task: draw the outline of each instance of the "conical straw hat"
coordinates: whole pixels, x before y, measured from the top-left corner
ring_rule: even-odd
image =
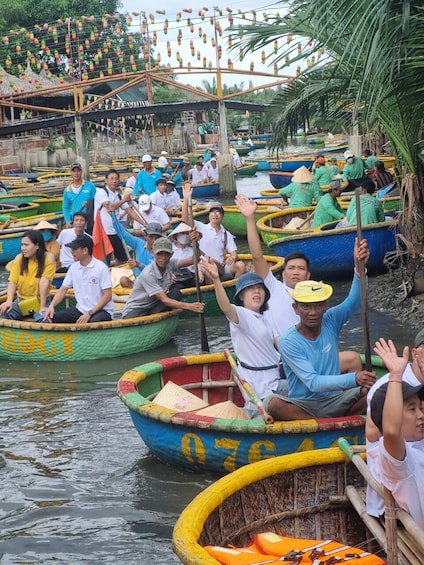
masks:
[[[166,384],[154,399],[153,403],[180,412],[185,412],[197,410],[209,406],[203,400],[169,380]]]
[[[314,178],[312,174],[305,166],[301,166],[301,167],[294,171],[292,178],[292,182],[303,183],[311,182]]]

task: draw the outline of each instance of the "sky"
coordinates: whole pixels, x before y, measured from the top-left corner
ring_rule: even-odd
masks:
[[[257,21],[263,21],[264,13],[271,14],[282,10],[279,5],[276,9],[275,4],[259,4],[250,0],[233,0],[224,4],[195,3],[191,0],[160,0],[154,9],[149,10],[140,0],[123,0],[123,10],[129,12],[133,19],[133,30],[139,30],[141,23],[140,11],[144,10],[147,18],[149,34],[152,38],[155,31],[157,36],[157,44],[153,47],[155,54],[161,54],[161,65],[170,63],[172,67],[179,67],[178,56],[186,68],[189,62],[193,67],[203,67],[203,58],[206,57],[206,66],[210,62],[216,67],[218,47],[222,47],[222,55],[218,63],[222,69],[228,69],[228,61],[230,57],[234,69],[245,71],[244,75],[233,73],[222,73],[222,83],[228,86],[238,85],[246,89],[251,85],[256,86],[273,83],[279,78],[274,73],[272,58],[262,64],[262,50],[249,54],[240,62],[238,51],[229,51],[227,34],[225,30],[229,25],[228,16],[233,17],[235,30],[233,37],[237,39],[237,28],[239,23],[248,22],[243,20],[239,12],[246,12],[246,18],[254,18],[252,10],[256,12]],[[202,81],[208,81],[211,85],[216,71],[197,73],[193,70],[189,73],[185,71],[179,74],[177,69],[177,80],[185,84],[202,87]],[[221,37],[217,35],[216,47],[213,46],[214,28],[209,21],[214,12],[214,6],[222,10],[223,16],[218,18],[223,32]],[[255,76],[250,69],[253,62],[254,72],[269,73],[270,76]],[[168,19],[168,33],[164,34],[164,20]],[[289,69],[283,73],[294,76],[295,69]],[[271,46],[264,55],[272,55],[273,47]],[[203,11],[205,16],[203,21],[198,10]],[[165,14],[156,13],[165,9]],[[150,18],[150,13],[154,18],[153,24]],[[182,36],[178,45],[179,32]],[[200,60],[197,59],[200,52]]]

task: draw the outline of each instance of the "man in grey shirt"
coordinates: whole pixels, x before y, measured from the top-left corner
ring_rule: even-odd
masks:
[[[153,242],[154,261],[145,267],[141,273],[136,279],[132,290],[122,314],[122,318],[130,318],[157,313],[176,308],[188,310],[199,313],[203,312],[204,304],[200,302],[189,303],[181,302],[181,290],[173,285],[172,274],[180,267],[184,267],[193,263],[192,259],[177,260],[172,258],[172,244],[169,239],[162,237]]]

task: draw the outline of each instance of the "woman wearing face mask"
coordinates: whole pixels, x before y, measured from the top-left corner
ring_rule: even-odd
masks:
[[[191,227],[184,223],[180,223],[169,235],[169,239],[171,240],[173,248],[173,257],[180,261],[183,259],[188,259],[193,257],[193,249],[190,240],[190,235]],[[176,281],[174,285],[183,288],[195,287],[194,265],[191,265],[187,267],[180,267],[175,274]]]
[[[45,220],[41,220],[35,227],[34,229],[41,232],[45,245],[46,251],[50,253],[54,256],[56,263],[56,270],[61,267],[60,258],[60,246],[56,239],[58,232],[57,225],[51,224]]]

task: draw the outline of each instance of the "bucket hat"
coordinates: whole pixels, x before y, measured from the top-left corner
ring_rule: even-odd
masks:
[[[289,291],[290,295],[296,302],[309,303],[322,302],[327,300],[333,293],[333,288],[329,285],[322,282],[322,281],[307,280],[298,282],[293,290]]]
[[[170,240],[164,237],[160,237],[160,238],[156,240],[153,244],[152,249],[154,254],[157,254],[161,252],[165,252],[171,254],[173,253],[172,242],[171,244]]]
[[[262,285],[265,291],[265,299],[264,303],[267,303],[270,297],[270,293],[263,280],[260,276],[255,273],[245,273],[237,279],[236,284],[236,292],[234,298],[234,303],[239,306],[242,306],[242,302],[239,295],[245,289],[258,284]]]
[[[312,174],[305,166],[301,166],[301,167],[295,170],[292,177],[292,182],[303,183],[311,182],[314,178]]]

